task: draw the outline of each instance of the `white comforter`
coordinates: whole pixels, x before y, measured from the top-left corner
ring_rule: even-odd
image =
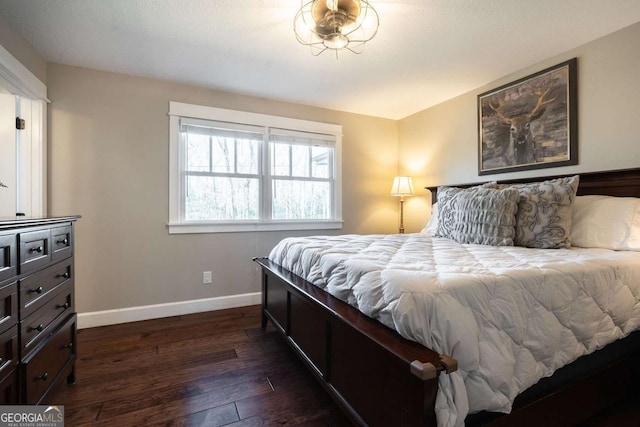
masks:
[[[365,314],[398,331],[401,335],[458,360],[460,370],[450,375],[440,375],[436,409],[439,426],[462,426],[467,413],[487,410],[509,413],[516,395],[559,368],[624,336],[640,327],[640,253],[578,248],[549,250],[459,244],[447,239],[435,238],[420,234],[291,238],[283,240],[272,250],[269,259],[347,302]]]

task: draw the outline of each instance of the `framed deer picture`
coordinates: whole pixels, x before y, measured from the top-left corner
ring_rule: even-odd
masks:
[[[577,115],[577,58],[567,61],[516,81],[478,95],[479,155],[479,175],[484,175],[516,171],[572,165],[578,164]]]

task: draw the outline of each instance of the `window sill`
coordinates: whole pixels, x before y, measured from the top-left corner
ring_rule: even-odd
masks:
[[[167,224],[169,234],[187,234],[210,233],[225,233],[248,232],[279,231],[302,230],[316,230],[341,229],[343,224],[343,220],[329,220],[327,221],[302,221],[280,222],[256,223],[226,223],[194,222],[172,223]]]

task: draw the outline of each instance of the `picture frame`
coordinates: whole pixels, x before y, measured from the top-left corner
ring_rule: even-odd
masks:
[[[484,175],[574,165],[578,164],[577,95],[577,57],[478,95],[478,174]]]

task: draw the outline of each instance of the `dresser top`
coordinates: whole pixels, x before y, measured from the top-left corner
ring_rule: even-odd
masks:
[[[74,216],[50,217],[14,217],[10,218],[0,217],[0,230],[18,228],[31,226],[50,225],[60,223],[77,221],[81,217],[78,215],[72,215]]]

